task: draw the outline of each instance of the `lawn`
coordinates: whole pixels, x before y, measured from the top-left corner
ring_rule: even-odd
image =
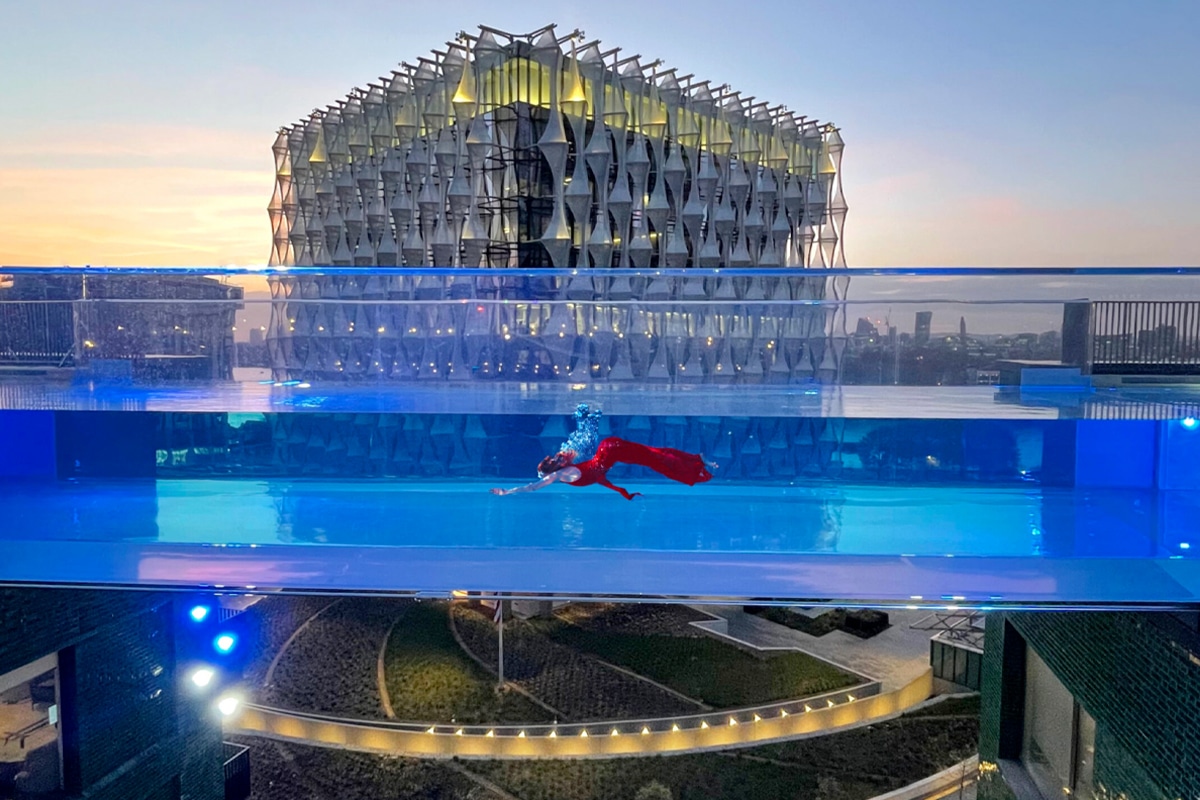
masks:
[[[385,679],[393,709],[399,719],[435,722],[455,720],[462,723],[516,723],[550,721],[551,715],[524,696],[513,692],[498,694],[495,690],[496,678],[463,652],[450,632],[446,605],[441,603],[415,603],[393,629],[385,652]]]
[[[558,712],[560,721],[577,721],[681,715],[698,711],[699,707],[651,683],[615,669],[576,649],[555,642],[540,632],[540,625],[514,620],[505,624],[505,668],[507,681],[522,687]],[[498,659],[497,635],[489,610],[476,608],[464,603],[454,603],[451,609],[458,633],[468,650],[494,669]]]
[[[854,685],[857,679],[828,664],[801,653],[777,653],[761,658],[746,653],[733,646],[708,637],[648,636],[583,628],[560,619],[537,621],[538,628],[554,641],[595,655],[609,662],[636,672],[713,707],[728,708],[802,697]]]

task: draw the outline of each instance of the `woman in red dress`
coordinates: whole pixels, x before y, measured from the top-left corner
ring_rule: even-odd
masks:
[[[702,456],[671,448],[652,447],[614,437],[599,440],[598,431],[599,411],[590,411],[584,403],[576,410],[577,430],[555,455],[546,457],[539,465],[539,481],[511,489],[491,489],[492,493],[498,495],[535,491],[556,482],[561,482],[574,486],[600,485],[613,490],[630,500],[642,493],[631,493],[607,480],[607,471],[617,463],[632,464],[649,468],[670,479],[689,485],[705,482],[713,478],[709,468],[716,469],[718,465],[708,461]]]

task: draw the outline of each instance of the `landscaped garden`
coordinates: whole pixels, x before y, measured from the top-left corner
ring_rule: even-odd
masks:
[[[530,622],[537,630],[555,642],[585,652],[635,672],[715,708],[745,706],[795,698],[831,691],[858,683],[859,679],[815,658],[799,652],[752,654],[707,636],[687,636],[625,633],[610,626],[593,625],[559,616]]]
[[[657,717],[693,713],[703,709],[702,704],[676,695],[646,679],[614,668],[575,648],[556,642],[542,633],[537,622],[514,620],[505,624],[505,675],[507,681],[528,691],[552,709],[559,721]],[[494,671],[498,668],[498,637],[488,609],[479,609],[460,603],[450,607],[455,627],[465,646]]]
[[[383,718],[383,712],[377,677],[378,655],[390,626],[412,601],[389,598],[347,598],[337,603],[310,620],[279,656],[270,685],[259,692],[272,705],[346,717]]]
[[[278,649],[294,631],[300,631],[278,657],[270,685],[258,690],[262,700],[281,707],[367,718],[385,717],[387,704],[379,686],[378,658],[382,652],[386,699],[397,718],[412,721],[510,724],[672,716],[797,698],[853,685],[858,679],[801,652],[752,654],[715,639],[690,624],[709,617],[685,606],[580,604],[569,606],[550,617],[505,622],[505,691],[497,692],[498,638],[490,609],[465,602],[348,599],[298,604],[303,613],[286,613],[272,600],[259,610],[270,641]],[[269,660],[264,652],[253,672],[257,683],[263,679]]]
[[[553,714],[515,691],[496,692],[497,678],[469,657],[456,642],[449,626],[446,603],[418,603],[410,606],[393,628],[385,653],[385,681],[393,710],[399,719],[422,721],[456,721],[464,723],[512,723],[552,721]]]
[[[505,665],[509,691],[496,692],[497,634],[490,609],[464,602],[347,599],[328,606],[326,601],[305,602],[288,611],[274,600],[257,609],[266,633],[261,641],[276,648],[298,631],[277,660],[269,695],[281,706],[378,719],[385,715],[385,695],[379,691],[378,659],[382,654],[385,694],[398,719],[469,724],[559,722],[693,713],[705,706],[732,707],[798,697],[852,684],[855,678],[802,653],[751,654],[709,636],[690,624],[707,616],[685,606],[576,604],[559,609],[554,616],[505,622]],[[437,761],[383,757],[250,739],[255,800],[279,800],[300,796],[336,796],[345,800],[420,798],[451,800],[624,800],[638,797],[681,800],[755,800],[762,797],[803,797],[815,800],[863,800],[918,780],[963,760],[975,751],[978,732],[978,699],[952,698],[893,720],[834,734],[745,749],[669,757],[548,761]],[[265,651],[255,658],[254,676],[261,679],[271,660]]]
[[[493,786],[515,800],[630,800],[651,782],[661,783],[675,800],[758,800],[762,798],[812,798],[816,800],[864,800],[919,780],[970,757],[977,750],[978,718],[971,715],[969,702],[948,701],[929,707],[928,714],[914,713],[893,720],[840,733],[756,748],[670,757],[556,761],[476,761],[440,762],[380,757],[290,745],[254,744],[254,800],[285,800],[317,791],[346,800],[409,798],[441,798],[445,800],[487,800],[505,796],[486,787]],[[290,773],[296,776],[291,794],[278,788]]]

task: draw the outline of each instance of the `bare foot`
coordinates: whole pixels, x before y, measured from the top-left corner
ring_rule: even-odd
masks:
[[[500,488],[494,488],[490,490],[491,494],[495,495],[500,496],[507,494],[507,490]]]

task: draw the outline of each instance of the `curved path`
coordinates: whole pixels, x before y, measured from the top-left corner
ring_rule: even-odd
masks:
[[[907,685],[885,693],[857,698],[852,688],[807,699],[729,711],[646,720],[631,720],[550,726],[482,726],[422,725],[411,723],[373,723],[250,705],[224,723],[226,732],[363,752],[425,758],[526,759],[603,758],[670,755],[744,747],[825,734],[891,718],[925,701],[932,693],[932,672],[928,670]]]
[[[378,653],[387,633],[411,601],[391,598],[345,598],[309,618],[280,651],[274,664],[269,689],[272,702],[295,708],[306,708],[322,714],[355,716],[367,719],[386,717],[385,707],[378,677]]]

